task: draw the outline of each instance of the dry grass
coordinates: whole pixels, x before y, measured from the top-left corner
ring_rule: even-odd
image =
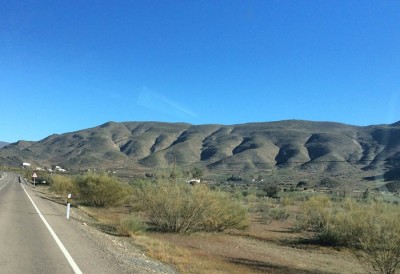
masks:
[[[83,211],[89,216],[91,217],[92,221],[91,225],[104,232],[109,234],[118,235],[120,234],[119,229],[121,222],[128,214],[128,210],[125,208],[97,208],[93,207],[79,206],[79,208]]]
[[[108,208],[108,209],[92,207],[83,206],[79,206],[80,210],[81,209],[94,218],[100,223],[107,225],[114,226],[118,225],[120,221],[121,218],[127,214],[123,210],[119,208]]]
[[[154,246],[148,246],[149,255],[165,262],[175,264],[184,273],[363,273],[363,269],[347,250],[340,251],[329,248],[323,248],[315,246],[302,246],[285,243],[286,241],[290,243],[295,237],[284,222],[273,222],[268,225],[257,225],[251,226],[247,235],[241,232],[235,235],[223,234],[198,233],[191,235],[165,234],[153,234],[149,236],[161,246],[168,246],[167,250],[158,249],[154,255]]]
[[[259,222],[257,216],[253,215],[248,229],[244,231],[238,230],[231,230],[224,233],[196,233],[189,235],[166,233],[147,233],[139,235],[132,235],[133,240],[145,250],[148,256],[174,266],[182,273],[204,274],[214,273],[218,274],[227,273],[276,273],[280,274],[287,273],[363,273],[364,269],[347,249],[338,250],[328,247],[299,244],[297,240],[305,236],[297,232],[293,232],[294,220],[290,219],[286,221],[273,221],[267,225]],[[126,209],[103,209],[87,207],[80,207],[103,225],[117,228],[121,221],[128,213]]]
[[[356,259],[352,256],[351,252],[345,249],[338,250],[333,248],[314,245],[299,244],[298,240],[306,236],[292,230],[294,226],[294,220],[276,221],[266,224],[260,222],[258,216],[253,214],[250,225],[247,230],[231,230],[224,233],[194,233],[189,235],[166,233],[154,233],[150,232],[132,236],[133,240],[144,249],[148,256],[174,266],[181,273],[207,274],[212,273],[218,274],[227,273],[275,273],[279,274],[288,273],[308,273],[312,274],[323,273],[364,273],[365,271]],[[79,206],[80,208],[90,215],[103,230],[118,232],[119,222],[129,214],[129,208],[96,208]]]
[[[215,257],[213,258],[211,254],[208,254],[200,249],[197,250],[190,246],[185,245],[186,240],[183,238],[192,239],[196,239],[191,236],[187,236],[168,234],[159,234],[153,235],[149,236],[140,236],[134,238],[135,242],[144,247],[147,251],[147,255],[153,258],[175,266],[180,273],[194,273],[198,274],[215,273],[249,273],[247,267],[237,266],[221,258]],[[179,242],[174,242],[175,238]],[[178,236],[176,238],[172,236]]]

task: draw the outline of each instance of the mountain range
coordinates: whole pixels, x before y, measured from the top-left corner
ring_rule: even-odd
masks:
[[[4,146],[8,145],[8,143],[0,141],[0,148],[4,147]]]
[[[363,174],[363,178],[374,176],[381,176],[388,180],[400,180],[400,122],[386,125],[355,126],[331,122],[318,122],[295,120],[231,125],[194,125],[183,123],[143,122],[109,122],[96,127],[68,133],[51,135],[41,141],[19,141],[0,148],[0,165],[20,166],[25,161],[37,166],[59,165],[67,169],[85,169],[94,168],[106,170],[115,169],[126,169],[140,171],[163,167],[179,166],[187,168],[198,167],[210,173],[247,173],[268,172],[276,170],[288,170],[308,173],[353,174]]]

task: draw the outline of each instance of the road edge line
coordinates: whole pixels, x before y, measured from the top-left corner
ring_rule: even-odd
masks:
[[[21,186],[26,194],[33,205],[39,216],[52,236],[55,241],[65,257],[73,270],[76,274],[82,274],[82,272],[71,256],[54,231],[48,223],[36,205],[28,193],[23,185],[21,183]]]

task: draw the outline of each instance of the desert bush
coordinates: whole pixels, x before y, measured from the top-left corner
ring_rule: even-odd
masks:
[[[310,198],[310,199],[303,203],[301,210],[302,214],[300,216],[296,225],[300,230],[304,230],[311,233],[311,238],[316,239],[322,242],[330,241],[329,228],[331,224],[332,214],[332,203],[328,196],[322,195],[318,195]]]
[[[261,212],[260,216],[262,217],[260,219],[262,223],[267,224],[272,223],[270,222],[274,220],[279,221],[283,221],[288,219],[289,218],[289,214],[285,208],[281,207],[270,207],[269,210]]]
[[[274,205],[274,200],[273,202],[272,198],[264,197],[262,198],[258,198],[254,204],[249,205],[248,211],[251,213],[267,213]]]
[[[121,220],[120,223],[118,230],[120,234],[120,235],[127,236],[135,235],[140,234],[147,230],[147,225],[143,222],[141,218],[140,218],[135,215],[131,215]]]
[[[50,186],[50,190],[58,194],[65,194],[70,193],[76,195],[77,191],[73,178],[68,176],[61,175],[55,174],[49,180]]]
[[[248,192],[248,194],[243,198],[243,202],[249,206],[251,207],[256,204],[257,204],[257,203],[259,199],[263,199],[264,197],[260,198],[262,197],[258,197],[252,192]]]
[[[263,192],[264,190],[265,196],[273,198],[277,198],[278,196],[279,190],[277,186],[273,185],[274,186],[266,186],[263,188],[262,189]]]
[[[248,194],[249,193],[245,190],[235,189],[232,194],[232,197],[238,201],[242,201],[244,197],[246,197]],[[214,190],[216,190],[215,188]]]
[[[33,173],[33,170],[30,168],[24,168],[21,172],[23,177],[28,179],[29,180],[30,180]]]
[[[232,175],[231,177],[230,175],[230,177],[226,179],[226,181],[231,182],[239,182],[243,181],[243,178],[239,176]]]
[[[249,207],[248,211],[252,213],[256,213],[260,218],[260,221],[265,224],[269,224],[272,220],[277,220],[281,221],[286,220],[289,218],[289,212],[284,208],[286,207],[277,205],[275,199],[266,197],[262,199],[259,199],[253,206]]]
[[[320,187],[333,188],[338,187],[340,185],[339,181],[336,180],[331,178],[323,178],[325,179],[321,179],[319,183],[318,181],[318,186]]]
[[[351,247],[354,251],[354,253],[370,273],[386,273],[391,274],[396,273],[400,266],[400,214],[398,205],[389,204],[384,202],[358,203],[352,199],[347,199],[339,203],[332,203],[327,196],[316,196],[309,199],[303,206],[303,213],[300,218],[300,226],[309,231],[312,231],[311,237],[323,244],[335,245]]]
[[[332,202],[328,196],[314,196],[304,203],[302,209],[302,214],[299,219],[298,226],[310,232],[310,237],[322,244],[337,246],[347,246],[354,247],[358,246],[358,239],[365,231],[365,225],[370,217],[375,213],[369,204],[361,204],[351,199],[346,199],[341,202]]]
[[[116,206],[122,204],[128,198],[129,194],[127,187],[126,187],[114,177],[112,177],[106,174],[91,174],[91,173],[76,178],[75,183],[79,197],[88,205],[92,206],[101,207]]]
[[[358,251],[355,253],[357,257],[365,266],[370,266],[366,269],[371,273],[381,273],[392,274],[397,273],[400,269],[400,218],[399,207],[395,205],[390,205],[383,203],[374,203],[370,209],[370,213],[363,227],[363,232],[357,238],[357,243]]]
[[[191,172],[193,178],[200,178],[202,177],[204,173],[203,170],[198,167],[194,167],[190,172]]]
[[[290,192],[281,192],[279,195],[279,200],[281,204],[285,206],[289,205],[293,205],[297,203],[306,201],[307,200],[312,196],[314,196],[314,194],[310,192],[300,191],[294,191]]]
[[[210,191],[205,186],[206,192],[206,201],[210,204],[206,207],[207,209],[202,217],[203,224],[201,226],[203,231],[222,231],[231,228],[242,229],[248,226],[247,214],[247,210],[241,206],[235,201],[226,193],[222,192],[214,192]]]
[[[301,188],[303,189],[308,187],[309,186],[308,182],[304,181],[300,181],[296,184],[296,188]]]
[[[282,207],[278,207],[274,208],[271,208],[268,213],[269,217],[273,220],[287,220],[289,216],[289,215],[286,209]]]
[[[228,228],[243,228],[246,224],[247,219],[246,210],[243,208],[227,194],[220,192],[214,192],[209,190],[207,186],[203,185],[192,186],[185,183],[178,183],[161,181],[163,182],[149,183],[145,186],[135,192],[142,205],[142,210],[146,212],[149,219],[150,223],[156,230],[168,232],[182,232],[187,233],[197,231],[221,231]]]

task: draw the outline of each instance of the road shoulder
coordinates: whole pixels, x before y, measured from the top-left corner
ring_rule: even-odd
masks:
[[[38,206],[47,220],[73,257],[83,273],[177,273],[173,268],[160,262],[147,257],[141,249],[135,244],[133,239],[126,237],[121,237],[105,233],[92,226],[93,219],[84,212],[78,208],[72,206],[70,220],[66,219],[66,198],[64,205],[60,197],[49,192],[43,187],[34,188],[28,185],[27,191]],[[104,272],[105,268],[109,270]]]

